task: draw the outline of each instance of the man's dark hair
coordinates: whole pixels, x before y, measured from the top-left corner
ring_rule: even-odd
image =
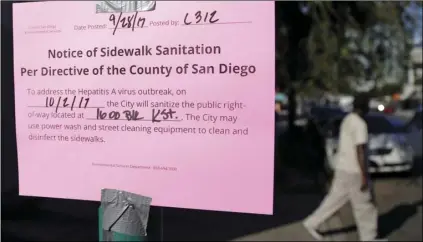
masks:
[[[357,95],[356,95],[354,99],[353,105],[355,110],[359,110],[363,112],[367,112],[369,108],[369,101],[370,99],[368,95],[366,94],[362,93]]]

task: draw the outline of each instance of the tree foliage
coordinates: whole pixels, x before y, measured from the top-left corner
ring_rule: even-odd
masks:
[[[417,23],[408,10],[413,3],[415,7],[421,7],[421,2],[347,2],[312,1],[308,2],[276,2],[277,69],[278,85],[291,86],[296,85],[301,88],[318,88],[334,92],[348,92],[354,87],[367,80],[378,82],[388,77],[404,79],[409,59],[409,53],[414,27]]]

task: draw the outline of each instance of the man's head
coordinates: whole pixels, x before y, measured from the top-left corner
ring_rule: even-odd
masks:
[[[278,113],[282,112],[283,107],[282,102],[278,101],[276,101],[275,104],[275,111]]]
[[[369,111],[369,98],[367,94],[362,93],[355,96],[353,104],[354,108],[354,112],[358,113],[358,114],[363,116],[367,114]]]

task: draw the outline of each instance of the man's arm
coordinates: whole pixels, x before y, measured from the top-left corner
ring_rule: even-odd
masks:
[[[360,122],[360,123],[356,125],[355,140],[356,149],[357,157],[357,161],[359,164],[362,176],[362,190],[366,190],[368,186],[367,168],[366,159],[366,155],[365,153],[368,140],[368,135],[367,126],[364,122]]]
[[[362,178],[362,185],[361,190],[366,190],[368,187],[367,167],[366,163],[366,159],[365,154],[366,144],[358,144],[360,145],[356,145],[357,159],[361,170]]]

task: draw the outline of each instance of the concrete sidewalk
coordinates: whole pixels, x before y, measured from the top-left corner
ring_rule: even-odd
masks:
[[[297,213],[296,219],[287,220],[290,222],[282,223],[277,226],[254,233],[247,234],[236,238],[232,241],[314,241],[314,239],[306,230],[302,224],[302,220],[310,214],[320,203],[324,195],[321,191],[317,191],[314,186],[315,182],[293,170],[283,175],[288,179],[278,182],[279,185],[285,184],[281,189],[286,190],[280,194],[275,194],[275,203],[280,203],[275,205],[275,215],[273,216],[284,218],[290,217],[289,213]],[[350,223],[349,211],[349,207],[345,206],[342,210],[336,214],[322,225],[319,229],[322,232],[339,230],[345,227],[344,221]],[[350,240],[348,233],[329,233],[324,237],[325,241],[345,241]],[[285,186],[290,183],[290,187]],[[289,202],[285,201],[289,198]]]
[[[186,211],[182,214],[179,210],[172,211],[166,211],[164,217],[164,240],[180,241],[184,240],[189,241],[209,241],[213,240],[222,241],[313,241],[313,239],[302,226],[302,220],[312,212],[319,204],[322,198],[322,194],[314,193],[280,193],[275,199],[275,204],[274,215],[270,216],[262,215],[209,212],[203,211]],[[338,230],[344,227],[339,216],[335,216],[322,225],[320,229],[322,231]],[[346,237],[342,233],[329,235],[324,239],[327,241],[345,241]]]
[[[314,241],[313,237],[303,228],[301,221],[299,221],[294,223],[286,225],[281,226],[257,233],[239,238],[233,241]],[[342,221],[338,215],[328,220],[319,230],[323,231],[337,230],[343,227]],[[334,234],[325,236],[325,241],[347,241],[348,239],[347,235],[343,233],[338,234]]]
[[[409,178],[403,179],[394,176],[390,178],[378,179],[374,181],[375,187],[375,193],[379,215],[378,228],[379,236],[390,241],[422,241],[422,194],[421,185],[422,177],[417,178],[417,184],[411,183]],[[354,218],[350,204],[341,209],[339,217],[344,227],[340,230],[332,230],[336,233],[342,233],[346,241],[357,241],[359,238]]]
[[[207,211],[168,209],[164,212],[164,240],[181,241],[213,241],[249,241],[254,240],[263,241],[270,240],[274,241],[287,240],[303,240],[303,235],[308,235],[301,225],[301,221],[315,209],[322,199],[322,195],[317,193],[279,193],[275,195],[274,215],[263,215],[215,212]],[[310,240],[310,237],[304,237]]]
[[[301,225],[301,221],[315,209],[322,199],[322,195],[318,193],[294,193],[278,192],[275,201],[274,215],[270,216],[266,215],[245,214],[181,209],[164,208],[163,211],[155,209],[149,225],[158,229],[159,237],[165,241],[249,241],[253,240],[260,241],[279,241],[292,240],[303,241],[312,239]],[[28,241],[32,240],[43,241],[49,241],[56,240],[60,241],[69,240],[78,241],[97,240],[97,210],[98,204],[79,201],[52,199],[39,199],[36,211],[21,218],[11,218],[2,221],[2,232],[6,232],[15,241]],[[340,228],[339,221],[335,218],[325,224],[324,230]],[[159,216],[163,217],[159,224],[154,225],[153,219]],[[333,237],[329,240],[339,241],[343,239]]]

